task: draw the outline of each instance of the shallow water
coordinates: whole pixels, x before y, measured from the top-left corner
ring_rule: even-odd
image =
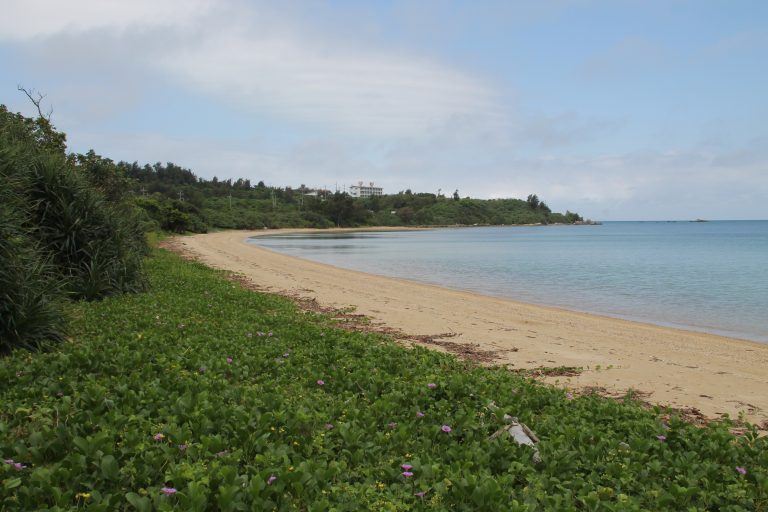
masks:
[[[599,226],[489,227],[417,231],[332,233],[281,235],[253,238],[252,242],[275,251],[341,267],[530,302],[761,341],[768,342],[768,221],[718,221],[702,223],[680,222],[607,222]]]

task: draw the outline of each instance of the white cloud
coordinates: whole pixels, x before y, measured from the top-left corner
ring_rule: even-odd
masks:
[[[104,29],[123,31],[129,28],[187,27],[208,13],[214,0],[15,0],[3,2],[0,20],[0,39],[20,41],[44,38],[64,34],[73,34]]]
[[[482,80],[425,56],[406,55],[393,49],[363,45],[325,30],[314,30],[310,22],[288,8],[269,3],[244,3],[236,1],[186,0],[78,0],[63,2],[32,0],[11,2],[0,21],[0,39],[45,46],[46,41],[63,41],[67,47],[91,46],[84,51],[100,59],[99,48],[117,45],[123,49],[110,51],[120,58],[126,58],[125,49],[134,49],[135,54],[128,56],[131,61],[143,61],[148,69],[158,71],[179,86],[206,94],[215,99],[236,105],[251,115],[265,112],[290,120],[309,124],[316,128],[377,136],[415,134],[443,125],[455,117],[469,114],[486,116],[490,122],[500,115],[493,87]]]
[[[365,49],[327,39],[311,39],[286,30],[278,32],[251,28],[205,37],[188,46],[168,53],[159,64],[186,82],[206,92],[241,105],[252,112],[263,111],[329,129],[381,135],[405,135],[417,133],[445,124],[452,118],[470,113],[494,118],[499,114],[492,89],[479,80],[433,61],[372,49]]]

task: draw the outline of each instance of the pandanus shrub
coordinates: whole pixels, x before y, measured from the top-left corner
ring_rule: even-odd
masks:
[[[64,160],[55,155],[44,155],[34,161],[30,168],[29,186],[27,194],[33,207],[30,215],[31,227],[43,248],[51,254],[52,260],[64,280],[65,289],[71,298],[91,300],[119,293],[139,291],[144,288],[142,261],[146,251],[146,245],[138,222],[131,212],[110,203],[81,176],[75,173]]]
[[[63,317],[60,308],[62,295],[60,283],[49,260],[25,229],[24,222],[28,207],[26,199],[19,191],[23,189],[24,178],[11,171],[14,159],[19,157],[9,148],[0,147],[0,221],[0,354],[8,352],[14,347],[35,348],[49,340],[59,340],[62,336]]]
[[[37,348],[46,340],[62,339],[64,322],[61,305],[66,300],[95,300],[111,295],[142,290],[145,286],[142,264],[148,250],[141,222],[130,199],[120,201],[108,200],[86,173],[82,173],[58,146],[50,147],[42,142],[52,139],[63,142],[63,135],[52,131],[49,124],[33,122],[0,106],[0,354],[15,348]],[[52,133],[44,138],[39,132],[47,129]]]

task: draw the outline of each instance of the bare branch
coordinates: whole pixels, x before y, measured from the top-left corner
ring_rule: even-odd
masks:
[[[39,117],[46,120],[50,122],[51,116],[53,112],[53,107],[50,108],[47,114],[43,114],[41,107],[42,100],[47,96],[33,89],[27,89],[21,85],[17,85],[17,90],[24,93],[37,109]]]

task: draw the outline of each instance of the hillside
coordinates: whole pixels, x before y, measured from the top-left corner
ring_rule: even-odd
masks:
[[[417,193],[407,190],[394,194],[362,199],[356,199],[343,192],[315,191],[302,186],[296,189],[265,186],[263,182],[253,185],[246,179],[220,181],[216,178],[206,180],[197,176],[191,171],[171,163],[142,166],[121,162],[116,165],[117,172],[133,180],[132,190],[137,196],[138,204],[164,229],[171,231],[204,231],[209,228],[257,229],[263,228],[308,227],[324,228],[328,227],[442,225],[492,225],[574,223],[584,220],[577,213],[555,213],[533,193],[526,199],[484,199],[460,198],[456,192],[452,197],[430,193]]]

